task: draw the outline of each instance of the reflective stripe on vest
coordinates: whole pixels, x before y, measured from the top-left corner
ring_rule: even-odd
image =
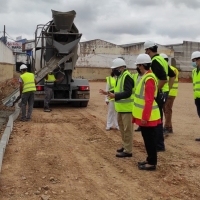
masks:
[[[145,106],[145,99],[144,95],[145,91],[145,87],[147,80],[152,79],[155,81],[155,86],[154,97],[158,96],[157,95],[158,88],[157,87],[157,81],[156,76],[152,73],[146,73],[141,79],[136,89],[135,94],[134,103],[132,113],[134,117],[138,119],[142,119],[143,110]],[[154,121],[160,119],[160,113],[159,108],[155,100],[154,98],[152,109],[150,117],[148,121]]]
[[[178,92],[178,76],[179,72],[175,67],[171,66],[169,67],[175,72],[176,76],[176,77],[172,86],[171,90],[169,92],[169,96],[177,96]]]
[[[23,88],[22,93],[33,91],[36,91],[36,89],[34,75],[33,73],[26,72],[20,76],[23,82]]]
[[[48,74],[48,79],[45,79],[45,85],[49,86],[53,86],[56,79],[54,75],[52,74]]]
[[[118,112],[132,112],[133,105],[133,101],[134,95],[133,97],[133,92],[134,86],[132,90],[132,95],[128,98],[119,100],[114,102],[115,106],[115,110]],[[115,94],[119,93],[124,92],[124,81],[126,76],[130,76],[132,79],[132,77],[128,70],[125,70],[122,75],[119,76],[117,80],[117,83],[114,90]]]
[[[106,80],[108,85],[108,91],[114,91],[114,90],[116,83],[116,79],[114,77],[110,76],[108,76],[107,78],[106,76]],[[109,101],[114,101],[114,98],[110,98],[112,99],[109,99]]]
[[[154,59],[155,60],[163,67],[163,68],[166,74],[167,77],[168,75],[168,64],[166,60],[162,57],[158,55],[159,56],[154,56],[152,59],[152,63]],[[162,88],[163,93],[164,92],[168,92],[169,91],[169,87],[168,82],[167,83],[166,82]],[[157,80],[160,80],[157,78],[156,76]]]
[[[193,88],[194,94],[193,92],[194,96],[194,99],[199,98],[200,98],[200,70],[197,75],[197,68],[195,68],[194,70],[193,68],[192,74]]]

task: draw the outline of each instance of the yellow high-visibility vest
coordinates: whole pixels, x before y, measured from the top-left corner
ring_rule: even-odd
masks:
[[[52,74],[48,74],[48,79],[45,79],[45,85],[49,86],[53,86],[56,79],[54,75]]]
[[[172,86],[171,90],[169,92],[169,96],[177,96],[178,92],[178,76],[179,72],[175,67],[171,66],[169,67],[175,72],[176,76],[176,77]]]
[[[159,62],[159,63],[163,68],[167,76],[168,76],[168,64],[166,60],[162,57],[158,55],[159,56],[154,56],[152,60],[152,63],[154,59],[155,60],[158,62]],[[169,87],[168,82],[167,83],[166,82],[162,88],[162,92],[168,92],[169,91]],[[157,80],[160,80],[157,78],[156,76]]]
[[[137,79],[139,74],[137,73],[133,74],[132,74],[134,82],[134,93],[137,85]]]
[[[22,93],[33,91],[36,91],[35,81],[34,74],[32,73],[26,72],[20,76],[23,82],[23,88]]]
[[[108,91],[114,91],[114,90],[116,83],[116,79],[114,77],[110,76],[108,76],[107,78],[106,76],[106,80],[108,85]],[[111,99],[109,99],[109,101],[113,101],[115,99],[113,98]]]
[[[133,117],[138,119],[142,119],[142,116],[145,104],[145,95],[144,97],[145,89],[145,85],[147,81],[147,80],[152,79],[155,81],[155,85],[154,96],[156,98],[158,90],[158,85],[156,76],[152,73],[148,73],[143,76],[142,77],[139,83],[136,88],[135,92],[134,103],[132,113]],[[148,121],[154,121],[160,119],[160,113],[159,108],[155,100],[154,98],[152,109],[150,117]]]
[[[195,68],[194,70],[193,68],[192,74],[193,88],[194,94],[193,92],[194,96],[194,99],[199,98],[200,98],[200,70],[197,75],[197,68]]]
[[[114,102],[115,106],[115,110],[118,112],[132,112],[133,104],[134,94],[133,92],[134,86],[132,90],[132,95],[128,98],[119,100]],[[130,76],[132,79],[132,76],[128,70],[126,70],[118,77],[116,85],[114,89],[115,94],[118,93],[124,92],[124,81],[126,76]]]

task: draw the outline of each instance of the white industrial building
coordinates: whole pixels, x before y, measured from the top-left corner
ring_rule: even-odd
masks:
[[[144,42],[127,44],[123,45],[118,45],[114,44],[98,39],[97,40],[93,40],[80,43],[80,53],[79,58],[77,62],[77,67],[89,67],[110,68],[112,60],[118,57],[122,57],[126,60],[127,68],[131,69],[132,68],[136,69],[135,62],[136,58],[140,53],[144,53]],[[160,45],[158,45],[159,53],[163,53],[167,54],[170,58],[174,58],[174,51],[170,48]]]
[[[122,45],[118,45],[114,44],[98,39],[93,40],[80,43],[80,53],[79,58],[77,63],[77,67],[90,67],[109,68],[113,59],[117,57],[123,57],[127,64],[128,68],[135,68],[135,62],[136,58],[140,53],[144,53],[144,42],[126,44]],[[169,57],[169,63],[177,68],[181,71],[185,72],[189,72],[193,69],[191,65],[191,55],[193,51],[200,50],[200,42],[183,41],[183,43],[177,44],[162,45],[158,44],[158,53],[166,53]]]
[[[121,45],[114,44],[109,42],[98,39],[89,41],[81,42],[80,41],[79,56],[78,60],[76,64],[77,69],[74,72],[74,77],[83,77],[89,79],[104,79],[110,72],[110,67],[113,59],[119,57],[123,57],[127,64],[127,69],[128,67],[132,73],[136,67],[134,63],[135,63],[136,58],[140,53],[144,53],[144,42],[133,43]],[[191,72],[193,68],[191,65],[191,55],[193,51],[200,50],[200,42],[184,41],[178,44],[158,45],[158,53],[164,53],[168,55],[171,64],[179,69],[180,73],[180,77],[188,78],[191,77]],[[9,78],[13,76],[14,60],[14,56],[11,50],[7,47],[0,41],[0,65],[1,71],[0,76],[3,80]],[[34,40],[29,40],[24,46],[23,50],[30,51],[34,46]]]
[[[181,71],[187,72],[188,71],[192,71],[193,68],[191,64],[191,56],[192,52],[196,51],[200,51],[200,42],[184,41],[183,42],[183,43],[178,44],[174,44],[166,45],[164,46],[174,51],[174,62],[175,60],[174,66],[175,66]]]

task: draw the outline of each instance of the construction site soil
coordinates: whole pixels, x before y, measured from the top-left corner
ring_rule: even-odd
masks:
[[[65,104],[52,105],[53,112],[45,113],[42,108],[35,108],[32,116],[32,120],[28,122],[22,122],[17,119],[14,123],[14,128],[5,152],[2,169],[0,176],[0,200],[7,200],[77,200],[160,200],[200,200],[200,143],[195,141],[195,137],[200,137],[199,127],[200,129],[199,121],[194,103],[192,85],[191,83],[179,83],[179,95],[175,100],[173,112],[173,117],[174,133],[165,138],[166,152],[158,152],[158,163],[156,171],[139,171],[136,162],[145,160],[146,154],[142,137],[140,132],[134,132],[133,145],[133,158],[118,158],[115,156],[117,148],[121,148],[121,136],[118,130],[105,131],[106,122],[107,108],[104,96],[100,95],[98,91],[105,88],[105,82],[90,82],[91,98],[87,108],[75,108]],[[5,108],[1,105],[1,110],[8,111],[12,111],[13,108]]]

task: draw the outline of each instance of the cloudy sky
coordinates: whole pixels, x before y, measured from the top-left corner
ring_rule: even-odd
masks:
[[[164,44],[181,43],[185,40],[194,41],[200,41],[200,33],[199,28],[200,24],[199,20],[200,6],[200,0],[0,0],[0,37],[3,36],[3,32],[4,24],[6,27],[6,32],[10,37],[14,39],[18,36],[28,39],[34,39],[34,33],[37,24],[44,24],[52,19],[51,9],[59,11],[66,11],[75,10],[77,14],[74,22],[81,33],[83,34],[82,41],[85,41],[95,39],[100,39],[117,44],[124,44],[136,42],[142,42],[146,40],[153,40],[157,43]]]

